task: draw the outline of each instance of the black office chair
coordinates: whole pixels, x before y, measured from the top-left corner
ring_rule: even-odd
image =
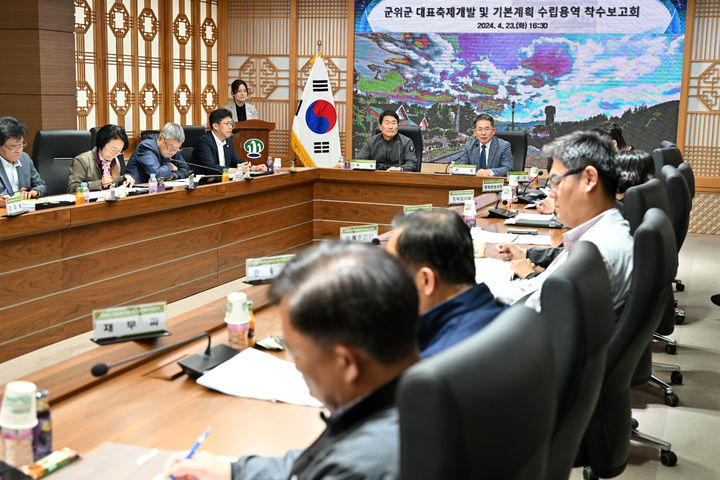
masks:
[[[653,150],[653,158],[655,166],[656,177],[660,178],[660,171],[664,165],[671,165],[677,168],[683,161],[682,154],[676,146],[661,148]]]
[[[151,137],[159,134],[161,130],[144,130],[140,132],[140,139],[141,141]]]
[[[662,167],[660,173],[660,177],[665,184],[670,206],[669,215],[676,233],[676,241],[679,252],[686,236],[689,225],[690,213],[692,206],[692,199],[687,181],[683,175],[679,173],[678,168],[667,165]],[[681,280],[675,278],[676,288],[679,291],[685,290]],[[682,317],[677,323],[684,321],[684,314]]]
[[[513,171],[523,171],[525,168],[526,159],[528,147],[528,132],[525,130],[521,131],[496,131],[495,135],[499,138],[509,142],[511,145],[511,150],[513,158]]]
[[[191,160],[194,147],[187,147],[183,146],[181,149],[180,153],[185,162],[192,162],[192,160]]]
[[[401,479],[406,480],[468,479],[487,478],[520,479],[535,479],[543,477],[549,438],[554,424],[556,406],[554,361],[548,325],[540,319],[536,312],[522,305],[516,305],[505,311],[484,329],[465,341],[410,368],[403,376],[398,387],[397,400],[400,417]]]
[[[206,128],[201,125],[183,125],[182,128],[185,135],[185,139],[183,143],[183,148],[189,147],[194,148],[198,138],[206,132]]]
[[[68,180],[70,167],[75,156],[92,149],[92,137],[90,131],[78,130],[38,130],[35,135],[33,143],[33,160],[40,175],[47,185],[47,195],[55,195],[67,193]]]
[[[634,233],[634,254],[631,292],[616,324],[608,346],[606,371],[599,399],[579,450],[575,465],[585,467],[585,478],[611,478],[622,473],[627,463],[631,433],[636,439],[631,416],[630,389],[634,375],[649,346],[652,334],[656,329],[665,306],[657,301],[668,287],[677,270],[677,257],[672,227],[665,213],[653,207],[646,213],[643,221]],[[674,455],[667,443],[661,455],[663,463]]]
[[[685,178],[688,188],[691,201],[695,196],[695,181],[694,174],[690,165],[686,163],[681,163],[677,168],[679,173]]]
[[[651,208],[658,208],[668,215],[670,209],[667,195],[664,184],[658,179],[654,178],[644,183],[631,187],[626,191],[623,201],[623,214],[630,224],[631,234],[638,227],[647,211]],[[669,354],[676,353],[677,341],[669,335],[674,331],[675,319],[675,309],[673,303],[672,294],[669,298],[665,298],[666,307],[657,329],[653,334],[653,340],[665,343],[665,351]],[[665,403],[670,406],[678,406],[679,399],[671,385],[665,382],[656,376],[650,375],[649,384],[659,389],[663,392]],[[653,363],[653,367],[659,370],[671,371],[671,384],[682,384],[682,374],[678,365],[662,363]]]
[[[574,245],[565,263],[549,276],[542,286],[541,295],[542,308],[541,316],[550,328],[555,359],[558,401],[556,421],[549,447],[547,469],[545,478],[549,480],[567,480],[584,434],[598,400],[605,372],[607,347],[615,322],[611,289],[606,267],[597,247],[592,243],[581,241]]]
[[[411,139],[413,143],[417,160],[417,166],[415,171],[420,171],[422,165],[423,143],[422,131],[419,126],[399,126],[397,132]],[[380,128],[376,126],[374,134],[380,134]]]

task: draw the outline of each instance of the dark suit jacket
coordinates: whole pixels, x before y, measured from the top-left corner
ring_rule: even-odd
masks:
[[[213,132],[209,131],[199,137],[193,149],[191,159],[191,163],[198,165],[202,165],[208,168],[202,168],[195,166],[190,166],[194,173],[210,175],[217,175],[222,173],[223,168],[236,168],[242,161],[235,151],[232,142],[232,138],[227,139],[224,146],[225,167],[222,167],[219,163],[219,155],[217,146]]]
[[[27,153],[23,153],[19,161],[22,165],[16,169],[18,176],[18,184],[20,188],[26,187],[28,190],[37,190],[39,198],[47,194],[47,189],[46,185],[35,168],[34,163]],[[10,197],[16,193],[10,185],[10,182],[5,173],[5,170],[0,163],[0,194],[6,189]]]
[[[487,169],[492,170],[494,176],[506,176],[508,171],[512,171],[513,161],[510,143],[494,136],[490,144],[490,157],[487,161]],[[465,145],[462,155],[457,163],[461,164],[474,165],[479,168],[480,153],[479,140],[474,138]]]
[[[155,173],[157,178],[187,178],[190,173],[190,169],[178,151],[169,159],[163,157],[157,144],[157,135],[153,136],[141,141],[135,149],[126,167],[126,173],[132,176],[137,183],[144,183],[148,182],[151,173]],[[172,171],[171,162],[177,167],[176,171]]]

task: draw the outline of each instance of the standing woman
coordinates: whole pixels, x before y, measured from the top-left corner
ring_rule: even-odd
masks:
[[[91,150],[83,153],[74,158],[70,168],[67,193],[74,193],[82,182],[87,182],[90,190],[94,191],[107,189],[122,183],[131,188],[135,183],[135,179],[127,174],[121,175],[122,168],[120,154],[128,148],[128,139],[124,129],[116,125],[109,124],[102,127],[96,133],[95,147]]]
[[[231,85],[231,92],[234,100],[224,107],[232,113],[233,122],[244,121],[258,118],[256,107],[246,102],[249,94],[248,86],[244,80],[236,79]]]

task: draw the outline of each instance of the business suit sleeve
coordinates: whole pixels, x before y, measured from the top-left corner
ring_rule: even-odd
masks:
[[[271,478],[289,478],[294,463],[303,451],[298,449],[288,451],[283,457],[270,457],[250,456],[242,457],[237,461],[231,465],[231,476],[232,480],[263,480]]]
[[[40,176],[36,169],[32,160],[31,160],[29,156],[27,158],[29,166],[30,180],[30,190],[36,190],[38,193],[38,197],[42,197],[47,193],[47,189],[46,185],[44,181]]]
[[[372,136],[368,138],[358,154],[357,159],[366,159],[371,160],[373,159],[371,155],[370,147],[370,143],[372,138]]]
[[[101,180],[87,181],[89,180],[90,175],[88,171],[88,167],[87,163],[83,161],[84,153],[75,157],[69,171],[67,193],[75,193],[80,186],[82,182],[88,181],[88,184],[89,189],[94,191],[102,189]]]
[[[510,143],[508,142],[498,142],[500,150],[500,158],[501,166],[497,168],[491,168],[492,176],[506,176],[508,172],[512,170],[513,166],[513,160]]]
[[[411,139],[408,138],[408,141],[404,142],[403,146],[402,161],[401,167],[403,171],[408,171],[412,172],[417,171],[417,158],[416,154],[414,150],[414,144]]]
[[[206,138],[201,137],[197,142],[192,152],[191,161],[193,163],[202,165],[209,168],[203,168],[197,173],[202,174],[215,175],[221,169],[211,145],[207,142]]]
[[[154,172],[157,178],[170,178],[173,173],[172,168],[168,163],[161,165],[157,153],[151,148],[143,143],[149,140],[145,140],[138,145],[132,156],[127,171],[137,181],[144,176],[139,175],[139,171],[137,177],[133,168],[132,161],[135,158],[136,170],[143,170],[148,176]]]
[[[191,174],[191,170],[180,154],[181,153],[176,153],[174,157],[170,160],[177,168],[176,172],[171,171],[171,175],[178,179],[187,178]],[[172,170],[169,164],[165,165]],[[171,178],[169,176],[162,178]]]
[[[473,163],[470,158],[470,149],[468,148],[469,144],[466,144],[463,148],[462,154],[456,163],[457,163],[461,165],[469,165],[473,164]]]

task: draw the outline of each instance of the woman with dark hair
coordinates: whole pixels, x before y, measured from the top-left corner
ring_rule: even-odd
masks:
[[[258,118],[257,110],[255,106],[246,102],[249,95],[249,89],[247,83],[240,79],[235,79],[231,85],[231,92],[234,100],[224,107],[232,113],[233,122],[244,121]]]
[[[131,187],[135,184],[135,179],[128,174],[121,175],[120,154],[128,148],[128,138],[123,128],[109,123],[97,130],[94,148],[75,157],[70,169],[68,181],[68,193],[74,193],[82,182],[87,182],[90,190],[103,190],[121,184]]]
[[[620,172],[617,194],[618,199],[623,198],[625,191],[630,187],[644,183],[655,176],[655,167],[654,162],[650,154],[642,150],[628,150],[624,151],[619,151],[616,155],[615,159]]]

